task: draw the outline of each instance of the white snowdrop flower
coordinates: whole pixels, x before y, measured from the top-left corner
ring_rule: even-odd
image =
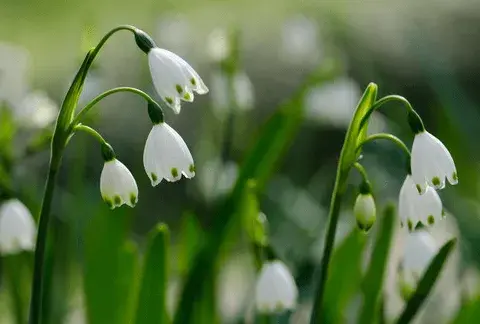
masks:
[[[159,95],[176,114],[180,113],[181,106],[180,104],[181,100],[191,102],[194,100],[194,96],[193,91],[199,94],[206,94],[208,90],[203,81],[194,69],[185,61],[177,55],[165,49],[154,47],[148,53],[148,57],[150,70],[155,88]]]
[[[58,113],[58,105],[43,91],[35,91],[30,93],[29,93],[19,102],[14,105],[14,115],[21,125],[33,128],[42,128],[46,127],[55,121]]]
[[[289,63],[301,64],[317,62],[321,56],[319,43],[318,26],[315,21],[302,15],[296,15],[285,22],[282,31],[282,41],[280,51],[282,58]]]
[[[150,179],[153,187],[157,185],[164,179],[171,182],[180,180],[182,174],[189,179],[195,176],[195,169],[192,156],[187,146],[182,138],[174,129],[164,122],[161,122],[154,125],[147,138],[143,156],[144,167],[147,174]]]
[[[418,281],[422,276],[433,258],[439,250],[439,247],[430,233],[424,230],[418,230],[407,234],[405,240],[405,244],[403,258],[401,265],[402,279],[406,282],[403,282],[411,287],[415,287]]]
[[[293,277],[286,265],[282,262],[278,260],[264,262],[256,284],[256,307],[259,312],[270,313],[280,312],[286,310],[292,310],[296,307],[298,294],[298,290]]]
[[[11,254],[16,254],[24,250],[29,251],[34,250],[35,245],[36,225],[30,212],[24,204],[17,199],[11,199],[4,202],[0,207],[0,253],[4,255]]]
[[[357,197],[355,202],[354,209],[354,214],[359,228],[364,231],[368,231],[373,225],[376,219],[376,209],[375,202],[372,195],[369,193],[364,194],[360,193]]]
[[[418,189],[421,193],[425,192],[427,185],[431,186],[438,190],[444,188],[445,184],[445,177],[453,185],[458,183],[457,171],[453,160],[449,152],[443,143],[427,131],[421,131],[415,135],[415,136],[412,148],[411,161],[412,176]]]
[[[399,214],[402,224],[407,224],[410,230],[416,226],[418,222],[422,222],[424,225],[431,224],[442,218],[442,202],[437,192],[433,188],[428,186],[424,194],[419,194],[411,175],[408,174],[400,190],[398,209]]]
[[[100,180],[100,190],[103,199],[111,209],[118,207],[126,203],[129,207],[134,207],[138,200],[138,188],[135,180],[132,174],[124,164],[115,158],[105,161]]]
[[[5,43],[0,43],[0,103],[5,102],[7,105],[12,106],[19,103],[28,91],[28,74],[30,58],[29,52],[25,48]]]
[[[232,161],[227,161],[223,162],[220,158],[214,158],[203,163],[199,175],[200,179],[197,182],[202,195],[208,200],[212,200],[221,196],[229,192],[233,188],[238,176],[238,167],[236,163]]]
[[[228,40],[228,36],[227,31],[223,28],[215,28],[209,35],[207,39],[207,50],[208,54],[212,60],[218,62],[226,59],[230,55],[231,47]]]

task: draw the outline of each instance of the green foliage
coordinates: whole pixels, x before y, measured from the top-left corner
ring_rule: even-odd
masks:
[[[325,291],[321,315],[322,320],[319,323],[340,323],[344,322],[343,317],[343,313],[348,303],[353,295],[360,287],[362,276],[362,268],[361,270],[364,249],[366,245],[367,235],[355,228],[334,252],[331,261],[329,275],[326,282]]]
[[[10,308],[14,314],[15,322],[17,324],[22,324],[27,323],[28,305],[30,289],[31,277],[31,254],[27,252],[23,252],[19,254],[6,256],[2,258],[4,278],[8,286],[7,287],[10,297],[10,301],[11,303]]]
[[[398,324],[404,324],[409,323],[415,316],[427,298],[443,268],[443,266],[456,244],[456,239],[452,239],[443,245],[443,246],[431,262],[425,273],[419,282],[415,292],[406,305],[403,311],[396,322]]]
[[[480,296],[462,304],[459,310],[451,324],[466,324],[475,323],[480,317]]]
[[[178,252],[179,270],[180,274],[186,274],[191,265],[192,262],[195,255],[199,249],[200,245],[203,240],[204,234],[202,229],[195,214],[191,212],[188,212],[183,215],[179,234],[181,243],[179,247],[180,251]]]
[[[136,324],[163,324],[168,323],[166,304],[166,296],[168,281],[168,270],[169,244],[170,244],[168,227],[164,224],[160,224],[149,233],[148,245],[143,266],[143,270],[138,301],[136,315]]]
[[[132,322],[133,309],[135,298],[135,293],[138,265],[138,257],[135,246],[126,240],[127,218],[126,213],[121,210],[116,210],[115,212],[99,213],[93,217],[86,230],[84,278],[84,287],[86,295],[87,316],[89,324],[102,324],[106,323],[117,324],[128,324]],[[107,208],[103,206],[104,211]]]
[[[327,66],[315,74],[302,86],[294,97],[276,112],[267,122],[262,129],[260,134],[255,137],[254,144],[247,154],[242,166],[238,179],[232,192],[221,206],[214,221],[212,231],[207,239],[206,243],[198,253],[186,279],[176,314],[173,323],[180,324],[193,323],[194,309],[199,290],[201,291],[207,279],[214,276],[215,265],[222,245],[228,233],[230,226],[235,223],[239,213],[237,212],[243,196],[245,187],[249,179],[255,179],[259,191],[263,188],[281,157],[293,140],[295,133],[298,129],[303,115],[303,109],[302,99],[306,90],[311,86],[332,78],[336,75],[336,67]]]
[[[377,234],[378,236],[375,243],[371,258],[370,264],[366,273],[363,279],[362,286],[363,304],[359,318],[359,323],[369,324],[378,322],[378,316],[380,309],[380,299],[383,287],[387,266],[394,228],[396,224],[395,209],[394,205],[390,204],[385,209],[382,217],[379,222],[380,224]]]

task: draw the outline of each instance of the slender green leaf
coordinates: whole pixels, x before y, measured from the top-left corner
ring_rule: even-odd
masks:
[[[3,269],[11,302],[11,307],[15,319],[15,323],[20,324],[27,323],[28,306],[30,291],[30,280],[27,278],[31,278],[31,255],[25,251],[19,254],[6,256],[3,259]]]
[[[399,324],[404,324],[409,323],[415,316],[427,298],[437,279],[443,267],[443,266],[454,247],[456,243],[456,239],[454,238],[447,242],[440,250],[431,262],[427,270],[419,282],[415,292],[406,305],[396,323]]]
[[[160,224],[149,234],[148,245],[143,266],[143,271],[138,301],[136,316],[136,324],[163,324],[167,323],[166,294],[168,282],[168,259],[169,237],[168,227],[164,224]]]
[[[197,255],[186,279],[175,316],[174,323],[179,324],[195,323],[193,316],[193,311],[199,292],[203,290],[203,286],[207,278],[214,276],[214,270],[219,253],[231,226],[238,223],[238,208],[241,202],[245,187],[249,179],[256,179],[258,191],[262,189],[282,156],[291,143],[303,117],[303,97],[307,89],[312,86],[333,78],[337,73],[338,67],[334,65],[326,65],[323,69],[314,74],[299,90],[290,101],[284,105],[268,120],[255,140],[244,161],[238,179],[232,192],[220,207],[214,220],[211,233]]]
[[[364,249],[366,245],[367,237],[364,233],[355,228],[334,252],[331,260],[330,269],[325,288],[325,295],[322,310],[322,319],[320,323],[343,323],[343,313],[349,300],[361,285],[362,271],[361,267],[362,263]]]
[[[380,298],[386,271],[395,223],[395,209],[394,205],[388,205],[385,209],[383,216],[380,221],[381,225],[378,231],[378,235],[371,258],[370,264],[362,283],[363,305],[359,318],[359,323],[366,324],[376,323],[380,312]]]
[[[85,248],[84,283],[85,290],[88,322],[92,324],[130,324],[131,309],[129,305],[133,294],[131,285],[135,283],[134,276],[137,261],[133,245],[126,245],[127,219],[125,211],[117,210],[115,212],[99,213],[92,218],[86,229]],[[102,206],[102,210],[106,210],[106,207]]]
[[[195,214],[191,212],[188,212],[183,215],[180,230],[180,242],[182,242],[178,253],[179,267],[179,271],[181,275],[186,274],[192,262],[195,255],[199,249],[204,234],[202,229]]]

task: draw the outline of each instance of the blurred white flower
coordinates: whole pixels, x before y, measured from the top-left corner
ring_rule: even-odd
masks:
[[[16,119],[20,125],[32,128],[42,128],[46,127],[55,121],[59,110],[58,105],[43,91],[36,91],[29,93],[20,101],[13,105],[14,113]]]
[[[3,255],[16,254],[24,250],[29,251],[34,250],[35,245],[36,225],[30,212],[24,204],[17,199],[11,199],[4,202],[0,207],[0,253]]]
[[[400,277],[403,282],[402,283],[414,288],[415,288],[419,280],[423,275],[426,269],[435,255],[437,254],[439,247],[430,233],[424,230],[418,230],[407,234],[404,251]]]
[[[285,310],[292,310],[296,307],[298,295],[298,290],[294,278],[285,264],[278,260],[264,262],[256,284],[256,295],[255,295],[257,310],[264,313],[274,313],[281,312]]]
[[[131,207],[134,207],[138,200],[138,188],[135,180],[133,176],[126,166],[115,158],[105,162],[100,179],[100,189],[103,200],[113,209],[122,205],[126,204]]]
[[[220,71],[212,73],[211,85],[213,90],[211,96],[212,102],[212,106],[217,117],[217,118],[221,119],[226,113],[230,109],[236,108],[240,111],[247,111],[253,109],[255,102],[255,96],[253,84],[247,74],[242,71],[236,73],[232,79],[232,89],[230,89],[227,75]],[[230,95],[235,102],[230,103]]]
[[[360,193],[357,197],[355,202],[354,209],[354,214],[359,228],[367,232],[373,225],[376,219],[376,209],[375,202],[371,193],[365,194]]]
[[[401,188],[399,196],[398,211],[402,224],[406,224],[411,231],[416,226],[418,222],[422,222],[424,225],[433,224],[437,220],[442,219],[442,202],[434,188],[428,186],[426,192],[422,195],[420,195],[411,176],[407,175]]]
[[[228,35],[227,31],[223,28],[216,28],[208,35],[207,42],[207,52],[211,60],[217,62],[224,60],[230,55],[231,48],[230,47]]]
[[[361,95],[361,90],[356,82],[347,78],[339,78],[329,83],[309,89],[305,97],[306,117],[313,121],[332,125],[336,127],[346,128],[349,124]]]
[[[28,79],[29,59],[30,61],[29,53],[25,48],[4,43],[0,43],[0,103],[5,102],[10,106],[17,104],[24,97],[28,90]]]
[[[231,161],[223,162],[219,158],[215,158],[208,161],[203,164],[201,173],[199,171],[199,181],[197,182],[202,195],[208,200],[212,200],[229,192],[235,183],[238,175],[238,167],[236,163]]]
[[[315,21],[302,15],[296,15],[285,22],[282,31],[282,39],[280,51],[281,58],[290,63],[298,63],[302,64],[309,63],[316,63],[321,57],[321,55],[318,32],[318,26]]]
[[[174,49],[177,52],[183,54],[187,54],[192,46],[192,30],[188,20],[184,15],[178,14],[173,15],[169,14],[161,17],[158,22],[157,36],[161,43],[166,47]]]
[[[442,189],[445,185],[445,177],[453,185],[458,183],[458,179],[455,164],[449,152],[443,143],[427,131],[423,131],[415,135],[415,136],[412,148],[411,161],[412,177],[416,184],[418,189],[421,193],[425,192],[428,182],[428,185],[437,189]]]
[[[194,100],[194,96],[193,91],[199,94],[206,94],[208,90],[203,81],[197,73],[187,62],[177,55],[165,49],[156,47],[149,50],[148,57],[150,70],[153,82],[157,92],[166,103],[177,115],[181,110],[180,100],[191,102]]]
[[[178,133],[166,123],[162,122],[154,125],[147,138],[144,150],[143,160],[145,170],[153,186],[157,185],[164,179],[171,182],[180,180],[182,174],[187,178],[191,178],[195,176],[195,169],[192,156],[187,146],[184,141]]]

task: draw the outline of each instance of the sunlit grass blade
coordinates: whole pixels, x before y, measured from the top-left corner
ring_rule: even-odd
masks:
[[[232,192],[221,205],[212,226],[211,234],[207,238],[205,244],[196,256],[185,282],[180,296],[180,300],[173,323],[180,324],[194,323],[193,311],[199,292],[203,290],[203,285],[206,279],[214,275],[214,269],[222,246],[232,224],[238,224],[238,208],[243,196],[244,189],[249,179],[255,179],[257,183],[257,188],[262,189],[282,156],[291,143],[303,117],[303,96],[309,87],[333,78],[337,73],[337,66],[330,65],[312,75],[289,101],[278,110],[266,123],[259,134],[253,140],[253,145],[247,154],[240,171],[239,177]]]
[[[360,314],[358,323],[366,324],[377,323],[380,310],[380,301],[390,249],[395,223],[395,209],[394,205],[388,205],[385,209],[383,215],[380,219],[380,227],[378,231],[378,235],[371,258],[370,264],[362,282],[363,305]]]
[[[164,224],[159,224],[149,235],[148,244],[143,265],[143,271],[141,279],[140,289],[137,306],[136,319],[136,324],[161,324],[168,323],[166,304],[166,294],[168,282],[169,232],[168,227]]]
[[[125,247],[128,220],[125,210],[119,209],[112,213],[103,206],[104,213],[97,213],[91,220],[86,230],[85,248],[84,282],[88,323],[93,324],[124,324],[131,323],[129,303],[132,296],[131,285],[135,283],[134,276],[137,256],[131,244]]]
[[[27,323],[28,305],[30,290],[29,290],[31,273],[31,255],[27,252],[23,252],[19,254],[6,256],[2,258],[2,272],[4,272],[4,278],[10,298],[10,308],[12,311],[16,324],[23,324]]]
[[[456,244],[456,239],[454,238],[447,242],[443,246],[431,262],[427,270],[419,282],[416,291],[409,300],[400,316],[396,322],[398,324],[403,324],[410,323],[427,298],[441,272],[446,261]]]
[[[361,265],[365,246],[366,246],[367,236],[355,228],[339,246],[334,250],[330,266],[329,276],[326,283],[321,316],[322,320],[318,323],[342,323],[343,313],[350,299],[359,288],[361,283],[362,273]]]

